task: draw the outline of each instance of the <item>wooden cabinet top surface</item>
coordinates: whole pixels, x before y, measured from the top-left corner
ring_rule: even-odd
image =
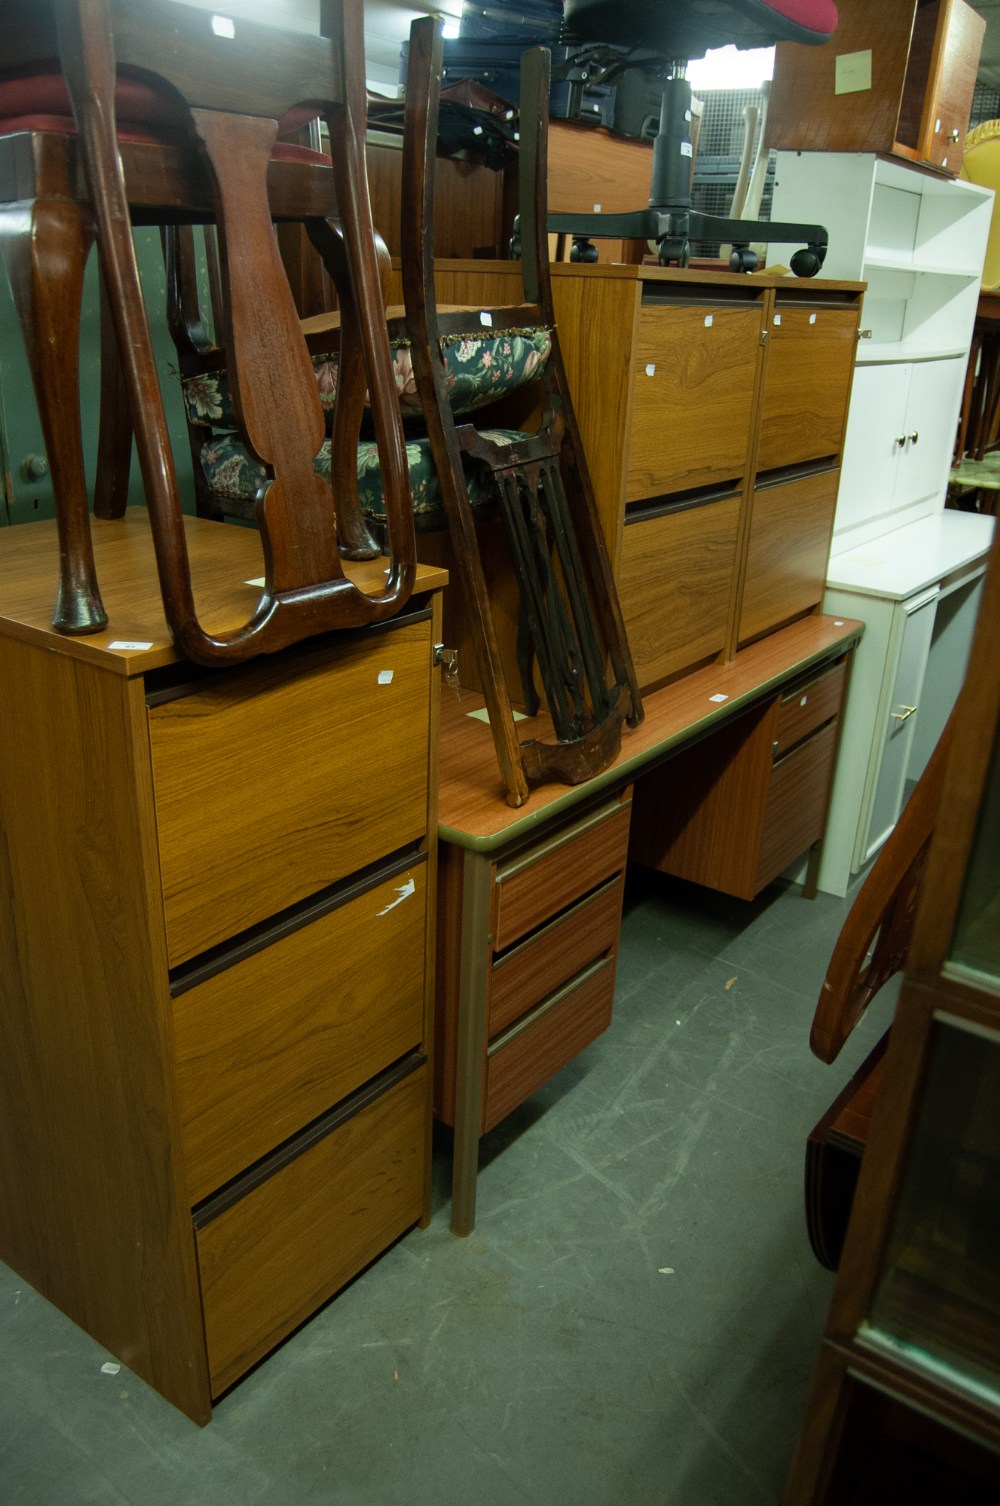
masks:
[[[149,523],[144,507],[135,507],[120,521],[91,520],[97,569],[109,617],[109,628],[102,633],[73,638],[54,631],[50,619],[56,591],[58,546],[55,522],[48,521],[6,528],[0,546],[0,630],[75,658],[83,659],[129,677],[182,659],[172,642],[162,608]],[[198,611],[208,631],[223,633],[240,625],[251,615],[261,588],[248,582],[261,579],[264,567],[258,530],[194,518],[184,519]],[[384,582],[384,559],[345,563],[345,570],[360,588],[373,590]],[[415,594],[440,588],[447,582],[447,572],[437,567],[418,566]]]
[[[526,805],[514,810],[506,805],[481,697],[463,690],[460,700],[445,687],[442,697],[439,809],[440,836],[456,845],[490,852],[522,837],[603,790],[620,787],[688,741],[707,732],[762,695],[779,688],[798,672],[850,648],[864,631],[861,621],[819,615],[802,619],[739,652],[732,661],[702,668],[644,697],[645,719],[636,729],[623,728],[621,751],[608,769],[578,787],[550,783],[534,788]],[[516,724],[521,737],[551,738],[551,726],[545,715]]]
[[[550,271],[557,285],[561,279],[591,279],[656,284],[661,283],[694,290],[704,287],[777,289],[799,293],[805,297],[839,291],[858,293],[863,291],[865,284],[857,281],[825,278],[802,278],[767,270],[752,274],[736,274],[724,270],[688,269],[621,263],[601,263],[593,264],[557,262],[551,264]],[[519,268],[517,262],[471,259],[438,259],[434,267],[441,273],[490,274],[505,272],[520,283]]]

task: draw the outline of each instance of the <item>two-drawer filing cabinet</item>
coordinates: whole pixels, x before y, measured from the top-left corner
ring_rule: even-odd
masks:
[[[220,673],[178,661],[161,616],[145,520],[97,525],[97,559],[113,630],[89,639],[65,640],[46,626],[55,530],[44,523],[10,531],[5,543],[0,651],[0,828],[2,832],[4,1061],[0,1079],[0,1256],[193,1419],[207,1421],[212,1400],[428,1211],[431,950],[435,891],[438,572],[422,569],[410,608],[380,628],[330,635]],[[242,621],[260,556],[254,532],[189,519],[189,543],[197,578],[221,585],[220,613]]]

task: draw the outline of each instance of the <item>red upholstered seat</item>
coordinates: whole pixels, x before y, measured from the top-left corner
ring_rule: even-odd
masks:
[[[65,81],[61,74],[45,73],[0,80],[0,136],[22,131],[40,131],[74,135],[76,130]],[[188,113],[166,93],[143,80],[119,76],[114,94],[119,139],[131,142],[162,144],[183,138]],[[330,164],[325,154],[297,144],[278,141],[272,155],[279,160],[293,160]],[[278,136],[289,135],[304,128],[318,113],[304,106],[298,106],[287,112],[279,123]]]

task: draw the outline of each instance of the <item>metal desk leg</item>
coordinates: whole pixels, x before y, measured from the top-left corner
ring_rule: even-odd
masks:
[[[467,849],[463,852],[463,876],[461,950],[458,1007],[455,1111],[453,1154],[451,1230],[457,1235],[469,1235],[475,1227],[476,1187],[482,1107],[485,1022],[489,959],[492,860],[489,856]]]

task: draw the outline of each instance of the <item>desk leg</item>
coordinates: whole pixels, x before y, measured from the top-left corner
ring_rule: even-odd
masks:
[[[452,1181],[452,1232],[463,1237],[474,1230],[479,1139],[482,1120],[485,1020],[488,982],[492,861],[488,856],[466,849],[463,854],[463,879],[460,970],[458,1008],[455,1112]]]

